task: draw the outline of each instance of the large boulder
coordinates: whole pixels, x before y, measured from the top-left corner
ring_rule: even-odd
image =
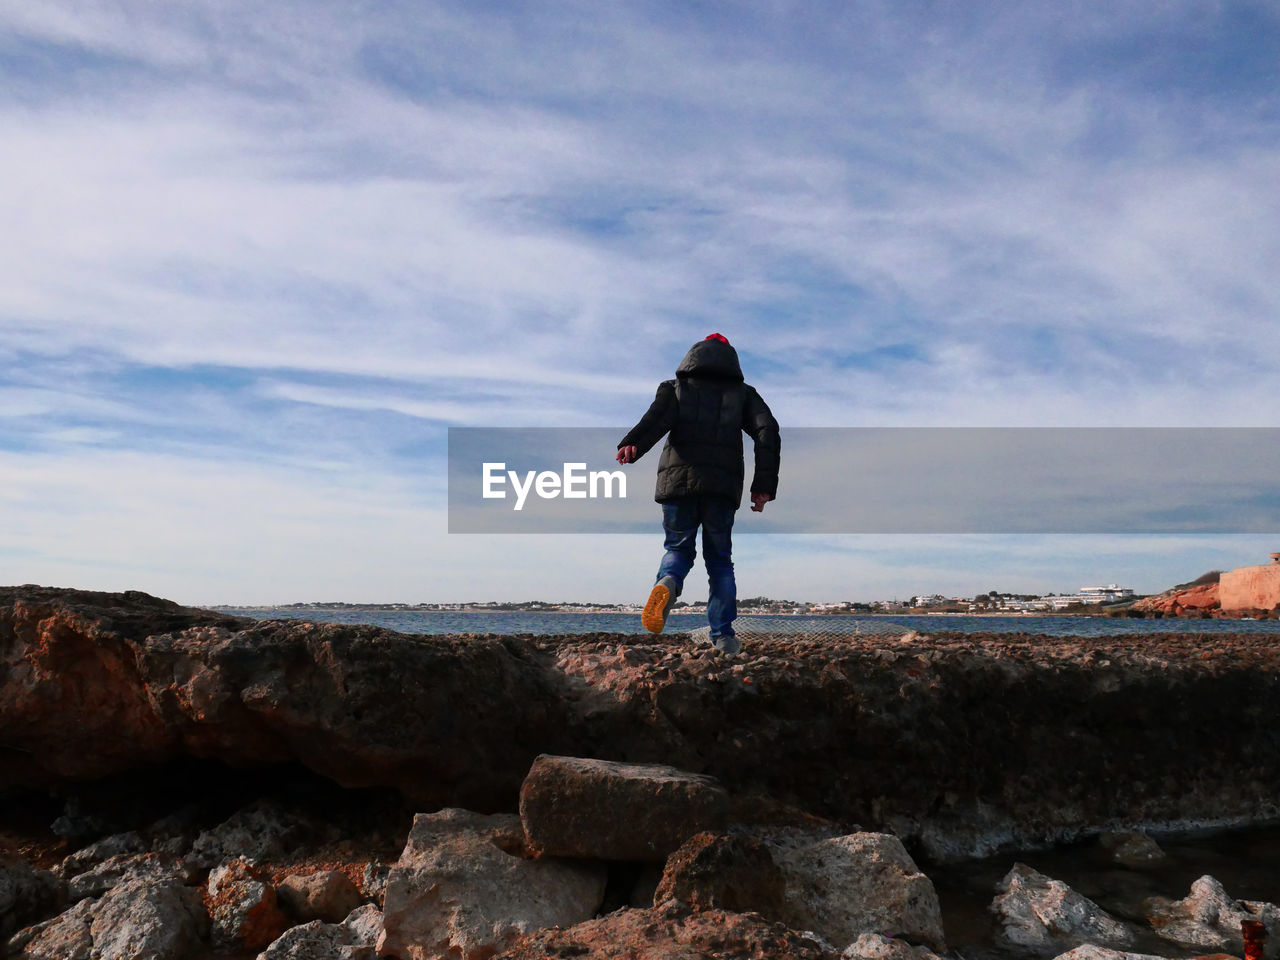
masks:
[[[341,923],[327,923],[317,920],[293,927],[286,931],[260,954],[256,960],[376,960],[376,942],[383,931],[382,915],[374,905],[367,904],[352,911]]]
[[[770,923],[756,915],[730,913],[716,909],[696,912],[680,901],[674,900],[652,909],[625,909],[565,929],[545,930],[526,936],[493,960],[547,960],[552,957],[571,957],[582,960],[727,960],[840,960],[840,953],[812,934],[793,931],[778,923]]]
[[[540,755],[534,762],[520,792],[520,815],[530,848],[538,855],[641,861],[662,861],[691,836],[704,831],[723,832],[728,817],[728,796],[714,779],[663,765],[626,763],[586,758]]]
[[[289,875],[276,884],[276,892],[280,905],[293,920],[302,923],[318,920],[332,924],[340,923],[361,904],[362,898],[359,891],[346,874],[335,870],[321,870],[309,874]]]
[[[1131,946],[1136,936],[1126,925],[1060,881],[1049,878],[1023,863],[1016,863],[1000,882],[990,908],[1002,923],[1002,937],[1011,944],[1039,949],[1065,949],[1084,944],[1115,947]]]
[[[388,880],[385,896],[384,932],[378,943],[379,953],[411,960],[433,960],[440,955],[456,960],[485,960],[513,943],[520,935],[548,926],[569,926],[593,916],[603,900],[606,877],[604,865],[529,858],[524,847],[524,835],[519,818],[513,815],[486,816],[459,809],[447,809],[437,813],[417,815],[405,847]]]
[[[918,868],[898,838],[889,834],[855,833],[793,848],[777,848],[773,854],[786,880],[787,922],[792,928],[813,930],[841,949],[853,944],[864,932],[905,937],[942,953],[946,948],[939,901],[933,884]]]
[[[93,945],[92,960],[187,960],[199,950],[201,933],[207,924],[199,892],[173,880],[158,881],[133,878],[118,883],[96,904],[90,929]]]
[[[737,836],[719,836],[705,831],[691,838],[669,857],[653,899],[654,906],[660,906],[668,900],[680,900],[697,910],[716,908],[731,912],[756,912],[771,920],[781,920],[785,913],[785,881],[768,848],[758,840]]]
[[[264,871],[244,857],[223,863],[210,872],[207,885],[207,899],[212,927],[212,938],[215,945],[241,950],[258,950],[264,948],[279,936],[289,925],[278,904],[274,888]]]
[[[1267,932],[1264,956],[1270,960],[1280,956],[1280,906],[1259,901],[1238,901],[1229,896],[1221,883],[1211,876],[1205,875],[1194,881],[1187,897],[1177,901],[1153,897],[1146,905],[1147,919],[1158,936],[1175,943],[1200,950],[1244,955],[1241,922],[1245,920],[1263,922]]]

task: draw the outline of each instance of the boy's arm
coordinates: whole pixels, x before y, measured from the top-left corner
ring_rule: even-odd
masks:
[[[780,460],[780,433],[778,424],[766,403],[754,389],[748,386],[748,393],[744,404],[742,429],[754,439],[754,474],[750,488],[754,511],[763,510],[763,503],[776,498]],[[757,495],[766,499],[757,501]]]
[[[641,457],[669,431],[675,422],[677,407],[676,394],[674,381],[664,381],[658,387],[654,401],[640,420],[624,437],[618,444],[619,462],[631,462]],[[629,448],[630,457],[625,460],[621,459],[624,448]]]

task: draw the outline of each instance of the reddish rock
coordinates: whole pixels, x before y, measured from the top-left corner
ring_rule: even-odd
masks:
[[[343,873],[335,870],[325,870],[303,875],[290,875],[276,885],[277,897],[282,907],[296,922],[301,923],[318,920],[332,924],[340,923],[363,902],[361,896],[354,883]]]
[[[1018,633],[819,639],[779,635],[731,661],[676,634],[659,636],[411,637],[372,627],[273,620],[254,624],[136,594],[106,594],[20,587],[0,589],[0,792],[22,784],[65,789],[76,782],[190,756],[241,767],[295,763],[344,785],[395,788],[426,810],[460,805],[483,811],[514,810],[522,781],[539,753],[667,764],[712,775],[736,796],[769,797],[832,820],[891,830],[936,858],[980,855],[1001,843],[1038,845],[1121,823],[1155,825],[1206,819],[1243,824],[1274,819],[1280,788],[1280,748],[1273,722],[1280,709],[1280,648],[1270,636],[1251,634],[1190,635],[1171,621],[1167,632],[1084,638]],[[1072,763],[1060,762],[1063,742],[1072,743]]]
[[[705,831],[691,838],[669,857],[653,900],[656,907],[670,900],[680,900],[698,911],[716,908],[732,912],[756,912],[771,920],[780,920],[785,914],[785,880],[767,848],[757,840],[735,836],[719,836]]]
[[[249,950],[259,950],[270,945],[289,925],[278,905],[274,888],[264,872],[242,857],[216,867],[209,875],[206,902],[212,925],[212,938],[216,945]]]
[[[662,765],[621,763],[596,759],[542,755],[536,759],[520,791],[520,814],[530,848],[535,854],[612,860],[661,861],[697,832],[724,830],[728,812],[728,796],[713,778]]]
[[[1144,598],[1133,605],[1132,609],[1175,616],[1213,611],[1219,609],[1219,583],[1211,582],[1157,596]]]
[[[840,960],[840,954],[819,940],[751,914],[738,914],[717,910],[696,912],[680,901],[669,901],[659,908],[622,910],[563,930],[547,930],[525,937],[512,948],[498,955],[494,960],[546,960],[557,957],[573,957],[582,960],[750,960]]]

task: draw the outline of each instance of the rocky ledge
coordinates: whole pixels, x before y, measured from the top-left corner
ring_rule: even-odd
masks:
[[[1270,636],[1166,634],[1083,639],[1018,634],[857,637],[835,642],[788,638],[746,644],[734,659],[680,636],[409,636],[374,627],[278,620],[257,622],[185,607],[139,593],[114,594],[25,586],[0,589],[0,792],[55,789],[197,757],[242,769],[294,764],[346,788],[390,788],[424,811],[454,806],[486,813],[515,812],[521,784],[539,753],[667,765],[717,778],[737,820],[781,809],[892,832],[932,859],[971,856],[1011,843],[1027,847],[1111,829],[1261,822],[1277,817],[1280,788],[1280,648]]]

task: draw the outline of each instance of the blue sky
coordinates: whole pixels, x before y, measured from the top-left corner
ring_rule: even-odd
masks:
[[[149,591],[187,602],[642,598],[658,559],[657,512],[653,538],[447,536],[444,440],[449,426],[630,426],[692,341],[719,330],[738,346],[747,372],[785,426],[1274,426],[1280,247],[1280,18],[1263,3],[437,3],[0,3],[0,581]],[[846,600],[998,588],[1064,591],[1098,580],[1154,591],[1210,568],[1260,562],[1277,546],[1267,537],[1115,537],[741,537],[738,572],[743,594]]]

